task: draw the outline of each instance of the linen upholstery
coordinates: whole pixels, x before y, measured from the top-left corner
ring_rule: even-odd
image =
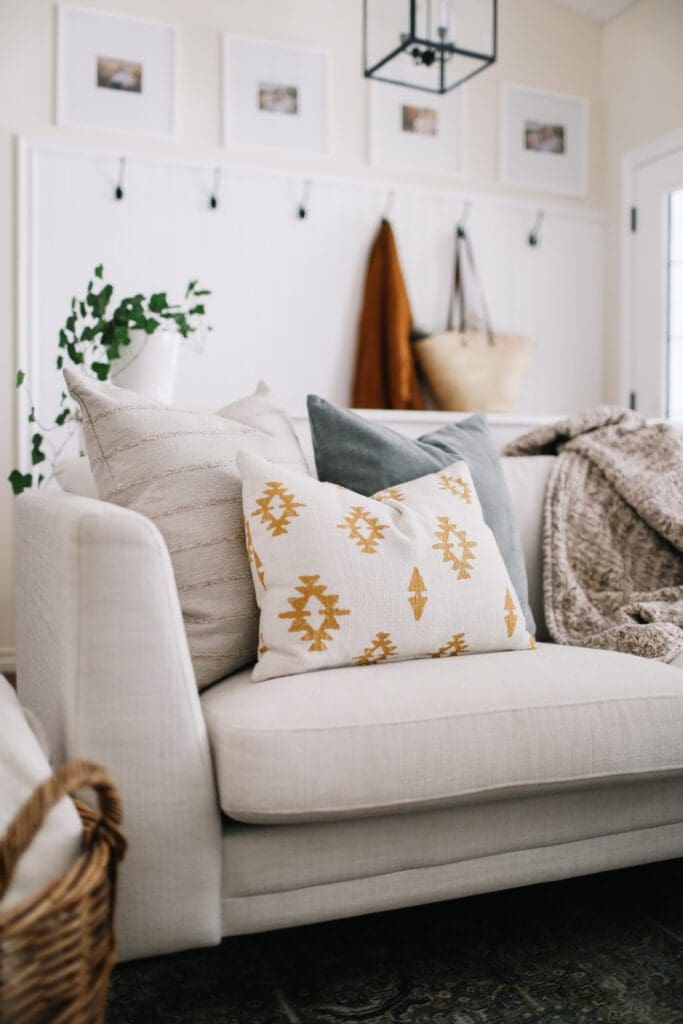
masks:
[[[627,655],[542,644],[530,655],[506,652],[471,657],[392,663],[301,674],[253,685],[244,671],[210,689],[201,699],[214,758],[221,806],[227,815],[245,822],[274,823],[368,816],[582,786],[683,774],[683,677],[680,670]]]
[[[405,814],[317,822],[254,826],[226,819],[222,830],[223,897],[276,893],[368,877],[475,860],[497,854],[551,846],[680,823],[683,816],[683,776],[493,800]]]
[[[487,524],[494,534],[522,608],[529,632],[534,633],[535,624],[528,602],[524,558],[517,525],[501,466],[501,461],[492,440],[485,414],[476,414],[413,440],[382,424],[368,421],[353,411],[337,407],[315,395],[308,395],[308,409],[315,459],[319,478],[367,495],[443,469],[456,460],[464,460],[469,467]]]
[[[121,957],[128,958],[211,944],[219,941],[220,820],[205,724],[201,711],[169,555],[158,529],[143,515],[100,501],[47,491],[28,491],[17,499],[16,568],[17,675],[20,701],[36,713],[46,728],[55,765],[79,757],[99,762],[110,771],[121,791],[124,812],[123,829],[130,845],[121,867],[116,919]]]
[[[20,808],[40,784],[51,775],[49,763],[25,717],[15,693],[7,680],[0,675],[0,836],[2,836]],[[8,888],[0,901],[0,911],[5,910],[19,901],[34,895],[51,882],[62,876],[71,866],[81,850],[82,828],[80,818],[72,801],[64,797],[47,815],[42,827],[29,847],[19,860]]]
[[[97,489],[87,456],[80,456],[62,460],[54,466],[54,477],[63,491],[87,497],[98,498]]]
[[[680,775],[655,774],[636,780],[612,776],[557,784],[532,792],[487,792],[407,815],[392,807],[381,816],[355,816],[306,824],[243,825],[224,821],[223,843],[205,726],[193,677],[168,552],[153,525],[131,511],[54,492],[27,492],[17,500],[17,649],[20,695],[45,723],[57,761],[83,755],[107,764],[123,788],[125,831],[132,843],[121,870],[117,926],[124,957],[148,955],[218,942],[221,934],[231,935],[412,905],[683,855]],[[579,693],[590,719],[578,753],[594,738],[596,762],[604,754],[605,767],[641,767],[659,732],[663,751],[670,737],[657,688],[676,669],[602,652],[582,652],[599,659],[589,673],[576,659],[582,651],[559,648],[570,659],[559,689],[578,686],[601,693],[604,658],[619,658],[619,677],[626,683],[646,665],[655,693],[625,702],[623,720],[603,713],[606,695],[594,702]],[[341,686],[340,670],[302,677],[307,686],[300,692],[297,677],[252,685],[246,672],[213,688],[243,685],[243,730],[230,726],[240,789],[248,788],[240,773],[256,770],[260,789],[270,798],[278,782],[264,778],[259,735],[277,732],[279,714],[297,758],[296,717],[312,698],[316,716],[322,686],[328,687],[341,719],[356,698],[356,684]],[[542,507],[540,458],[518,460],[510,485],[527,558],[538,540]],[[397,714],[405,714],[405,687],[414,688],[414,679],[386,687],[381,678],[439,662],[414,662],[349,671],[363,680],[361,709],[371,725],[398,691]],[[358,796],[353,757],[340,762],[326,747],[313,762],[308,711],[299,737],[307,772],[333,760],[338,779],[347,777]],[[542,681],[562,753],[570,768],[574,731],[561,729],[570,711],[553,705],[557,662]],[[516,736],[521,754],[531,758],[540,729],[528,723],[528,708],[505,742],[506,750]],[[450,669],[501,664],[517,655],[499,654],[449,660]],[[248,702],[276,685],[280,701],[268,719]],[[542,645],[527,664],[546,664]],[[524,681],[513,679],[509,697],[514,700]],[[493,731],[485,735],[484,756],[495,739]],[[603,746],[603,721],[613,729]],[[226,871],[221,893],[221,845]],[[500,672],[497,689],[502,695],[506,678]],[[282,790],[300,788],[290,777]],[[593,834],[603,816],[603,834]],[[474,694],[477,678],[464,689]]]
[[[245,527],[256,598],[261,610],[259,658],[252,677],[257,681],[299,672],[353,663],[368,666],[399,659],[467,656],[485,651],[514,650],[530,654],[535,642],[530,638],[513,587],[491,530],[485,523],[467,464],[457,461],[443,470],[368,497],[275,467],[248,453],[238,454],[238,466],[242,477]]]
[[[529,457],[502,458],[501,463],[518,528],[523,551],[528,589],[528,599],[536,627],[536,640],[545,641],[549,639],[543,605],[543,520],[547,483],[555,461],[555,456],[540,456]]]
[[[257,611],[247,562],[241,513],[240,482],[234,465],[238,450],[249,450],[305,473],[305,461],[293,429],[285,415],[274,405],[264,384],[255,394],[224,408],[218,415],[203,415],[177,409],[112,385],[96,382],[80,374],[64,371],[69,391],[81,407],[87,452],[100,498],[142,513],[156,523],[170,551],[197,683],[200,688],[254,660],[257,646]]]
[[[560,844],[498,854],[465,861],[351,879],[344,881],[280,892],[222,899],[222,931],[225,936],[289,927],[395,909],[556,880],[679,857],[683,848],[683,823],[679,823]]]

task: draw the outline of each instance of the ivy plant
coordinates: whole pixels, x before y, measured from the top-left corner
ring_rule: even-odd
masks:
[[[199,287],[196,279],[187,284],[183,303],[170,303],[166,292],[157,292],[146,296],[141,293],[122,298],[115,306],[113,285],[104,282],[104,270],[101,264],[95,267],[83,299],[71,298],[69,313],[63,326],[58,333],[56,367],[60,372],[65,365],[71,364],[101,381],[106,381],[131,342],[131,330],[142,330],[148,337],[160,329],[174,329],[185,339],[201,328],[205,312],[204,297],[211,294],[209,290]],[[31,427],[31,472],[24,473],[15,468],[9,475],[8,480],[16,496],[27,488],[44,486],[52,479],[54,467],[61,453],[78,429],[80,418],[78,408],[65,391],[61,392],[58,410],[52,423],[44,424],[38,422],[25,373],[20,368],[16,377],[16,387],[28,391],[30,411],[27,419]],[[59,432],[55,441],[50,435]]]

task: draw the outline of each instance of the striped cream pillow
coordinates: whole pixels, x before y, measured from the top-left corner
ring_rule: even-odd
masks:
[[[286,415],[273,402],[265,385],[260,384],[257,391],[212,415],[180,410],[109,384],[100,383],[72,371],[65,371],[67,388],[82,410],[86,449],[100,498],[144,514],[158,526],[170,552],[197,683],[200,689],[256,659],[258,615],[246,552],[241,501],[241,483],[236,467],[236,452],[245,450],[299,473],[308,472],[296,435]]]

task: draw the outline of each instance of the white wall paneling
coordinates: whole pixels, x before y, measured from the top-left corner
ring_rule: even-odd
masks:
[[[216,408],[253,388],[259,376],[267,379],[292,411],[302,411],[307,391],[315,391],[339,403],[348,402],[364,273],[369,248],[390,189],[396,192],[392,215],[416,322],[425,330],[443,330],[452,265],[454,228],[467,198],[472,202],[468,225],[497,329],[529,333],[537,346],[520,410],[529,414],[564,414],[601,400],[603,222],[600,214],[571,203],[547,205],[540,245],[531,249],[526,241],[539,204],[468,192],[434,190],[382,180],[247,167],[222,160],[219,209],[208,208],[217,161],[80,147],[39,137],[20,141],[19,365],[29,373],[39,419],[53,413],[62,385],[53,368],[57,333],[67,314],[71,295],[81,295],[94,266],[101,261],[119,296],[130,291],[164,290],[179,296],[189,278],[197,278],[214,292],[207,303],[213,330],[201,355],[188,350],[181,357],[177,404]],[[305,178],[312,181],[308,218],[299,220],[297,211]],[[121,202],[113,199],[121,155],[126,155],[125,197]],[[26,453],[25,405],[20,410],[20,445]]]

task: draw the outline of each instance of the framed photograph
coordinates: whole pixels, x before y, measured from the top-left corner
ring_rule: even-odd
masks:
[[[521,85],[505,84],[503,92],[500,149],[501,167],[500,176],[503,183],[535,189],[578,196],[585,195],[587,183],[588,136],[588,102],[586,98],[532,89]]]
[[[161,136],[172,136],[175,132],[175,28],[169,25],[66,4],[58,4],[57,121],[59,125],[144,133]]]
[[[324,51],[263,40],[226,34],[223,38],[223,135],[225,144],[243,147],[264,147],[323,155],[329,155],[328,76],[328,58]]]
[[[369,156],[372,164],[389,168],[407,168],[459,177],[463,174],[463,155],[462,94],[460,90],[442,95],[413,91],[409,88],[378,81],[368,82],[370,111],[369,124]]]

